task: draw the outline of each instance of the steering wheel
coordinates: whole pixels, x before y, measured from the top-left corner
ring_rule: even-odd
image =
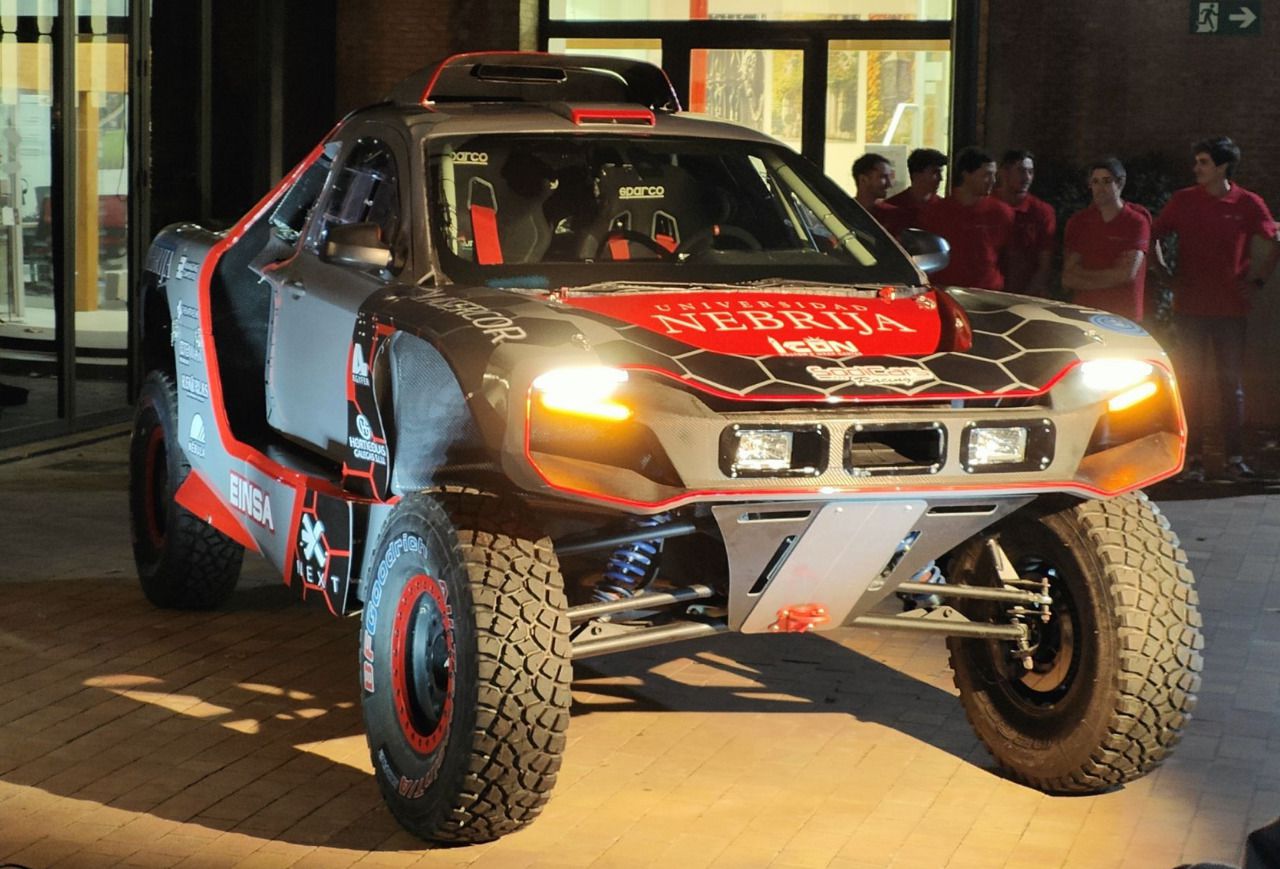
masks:
[[[676,256],[689,256],[696,255],[710,249],[719,249],[721,240],[731,242],[730,247],[753,251],[762,251],[762,245],[756,237],[743,228],[729,224],[718,224],[703,229],[693,234],[676,249]]]
[[[623,230],[619,229],[610,231],[602,240],[596,253],[596,259],[616,260],[621,258],[614,256],[613,244],[617,242],[634,243],[655,254],[657,259],[668,259],[672,257],[672,252],[658,241],[643,233],[631,230]]]

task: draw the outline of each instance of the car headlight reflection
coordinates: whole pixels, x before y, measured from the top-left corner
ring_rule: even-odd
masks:
[[[547,410],[595,419],[623,422],[631,416],[632,410],[613,397],[619,387],[628,381],[627,372],[620,369],[598,366],[553,369],[535,378],[532,385],[540,403]]]

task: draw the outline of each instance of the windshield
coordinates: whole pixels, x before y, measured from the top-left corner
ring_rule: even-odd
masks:
[[[812,281],[833,284],[917,284],[916,268],[873,219],[820,172],[783,147],[724,139],[506,134],[428,140],[428,159],[432,241],[444,271],[453,281],[497,286],[560,287],[606,282],[734,283],[779,280]]]

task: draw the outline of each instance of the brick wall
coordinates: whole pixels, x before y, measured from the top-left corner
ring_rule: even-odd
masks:
[[[1280,8],[1263,4],[1265,35],[1242,37],[1193,35],[1189,31],[1190,6],[1185,0],[1079,0],[1069,3],[987,0],[985,92],[979,100],[984,145],[997,152],[1013,145],[1032,149],[1040,162],[1082,167],[1099,155],[1114,154],[1123,160],[1150,153],[1169,167],[1177,187],[1192,184],[1190,144],[1212,135],[1230,135],[1244,150],[1236,180],[1265,197],[1274,213],[1280,208],[1280,111],[1272,83],[1280,76]],[[1280,336],[1280,279],[1274,278],[1256,302],[1248,339],[1248,414],[1253,425],[1280,429],[1280,378],[1271,348]]]
[[[1237,141],[1245,152],[1238,177],[1244,185],[1262,194],[1275,208],[1280,202],[1280,104],[1273,97],[1271,84],[1280,73],[1280,57],[1275,36],[1236,37],[1189,34],[1189,4],[1183,0],[1077,0],[1071,3],[1045,3],[1022,0],[989,0],[987,72],[985,102],[987,146],[996,149],[1020,144],[1043,156],[1079,165],[1110,152],[1122,158],[1156,151],[1184,170],[1181,180],[1191,184],[1189,144],[1199,139],[1224,133]],[[1279,8],[1264,22],[1273,34],[1280,26]]]
[[[381,0],[372,4],[366,0],[339,0],[337,15],[337,109],[340,114],[385,97],[395,83],[408,74],[452,53],[462,51],[517,48],[520,43],[520,23],[522,0]]]

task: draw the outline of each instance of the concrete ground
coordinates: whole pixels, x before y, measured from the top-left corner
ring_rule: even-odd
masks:
[[[260,561],[250,564],[229,608],[209,615],[162,612],[144,602],[133,573],[126,520],[126,438],[119,432],[96,443],[15,460],[16,451],[0,454],[0,863],[29,867],[621,866],[954,867],[1168,867],[1201,860],[1240,864],[1245,834],[1280,815],[1280,500],[1263,486],[1166,486],[1155,494],[1181,536],[1198,578],[1206,636],[1204,681],[1196,714],[1174,756],[1154,773],[1110,794],[1070,798],[1047,796],[1002,778],[970,732],[954,693],[942,641],[887,632],[849,631],[803,636],[731,636],[586,661],[576,668],[573,719],[560,783],[542,817],[522,832],[483,846],[432,851],[399,829],[378,797],[364,742],[355,671],[357,623],[296,604]]]

